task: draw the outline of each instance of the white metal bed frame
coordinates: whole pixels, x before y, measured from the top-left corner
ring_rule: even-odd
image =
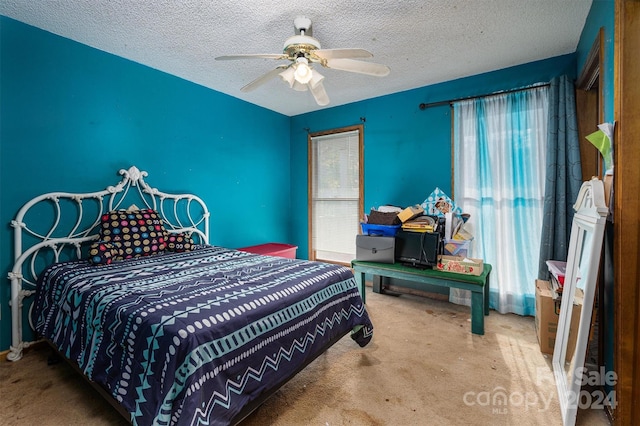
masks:
[[[35,342],[23,340],[23,300],[34,294],[37,284],[37,278],[42,269],[38,263],[47,258],[44,253],[52,253],[53,261],[49,263],[82,258],[82,249],[98,239],[101,216],[110,211],[124,208],[132,203],[144,203],[139,207],[155,209],[161,216],[168,232],[174,233],[191,232],[197,243],[209,243],[209,211],[203,200],[192,194],[170,194],[151,187],[143,180],[149,174],[132,165],[128,170],[122,169],[118,172],[123,178],[118,184],[97,192],[83,193],[51,192],[33,198],[20,209],[11,224],[14,229],[14,265],[8,277],[11,282],[11,295],[12,341],[7,359],[17,361],[23,356],[23,350]],[[52,226],[45,233],[37,232],[25,224],[25,216],[36,206],[41,206],[43,202],[53,206]],[[68,208],[61,208],[61,201],[75,206],[76,216],[69,232],[61,229],[68,219],[63,213],[67,213]],[[97,205],[97,215],[83,208],[83,200],[94,200]],[[35,242],[28,247],[24,247],[27,238]],[[133,195],[128,197],[131,188]],[[74,255],[70,256],[69,247]],[[38,226],[43,221],[38,220]]]

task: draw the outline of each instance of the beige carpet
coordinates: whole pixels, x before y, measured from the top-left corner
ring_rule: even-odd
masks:
[[[486,319],[484,337],[470,334],[470,308],[435,299],[406,295],[398,297],[375,294],[368,287],[367,306],[375,328],[373,341],[366,348],[360,348],[346,336],[293,379],[243,422],[242,426],[289,425],[520,425],[562,425],[556,389],[550,367],[551,357],[540,353],[536,338],[533,318],[499,314],[493,311]],[[0,362],[0,425],[117,425],[126,423],[98,394],[64,363],[47,366],[48,349],[31,349],[20,362]],[[602,411],[589,409],[579,411],[577,425],[605,425],[609,423]],[[500,404],[501,396],[506,396],[506,404]]]

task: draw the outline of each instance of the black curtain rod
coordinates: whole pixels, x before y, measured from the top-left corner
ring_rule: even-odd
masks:
[[[450,104],[456,102],[474,99],[484,97],[496,96],[498,95],[512,93],[521,91],[528,90],[549,86],[551,83],[544,83],[535,85],[521,88],[502,91],[481,95],[472,96],[443,101],[434,102],[430,103],[423,103],[419,104],[419,109],[422,110],[432,107]]]

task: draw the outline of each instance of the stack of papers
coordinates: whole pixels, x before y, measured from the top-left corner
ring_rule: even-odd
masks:
[[[409,231],[420,232],[435,232],[437,228],[437,224],[435,220],[431,217],[426,215],[422,215],[410,220],[406,221],[402,224],[402,229]]]
[[[561,298],[565,279],[566,269],[566,262],[559,261],[553,260],[547,260],[546,263],[548,267],[551,274],[551,284],[553,291],[553,299]]]
[[[546,263],[549,269],[549,272],[558,280],[561,285],[564,285],[564,280],[566,272],[566,262],[559,261],[553,260],[547,260]]]

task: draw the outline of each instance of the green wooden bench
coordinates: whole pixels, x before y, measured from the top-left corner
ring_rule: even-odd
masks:
[[[447,272],[430,269],[422,269],[404,265],[398,263],[390,264],[353,260],[351,263],[362,298],[365,303],[365,274],[371,274],[375,276],[394,278],[425,284],[462,289],[471,291],[471,333],[484,335],[484,316],[489,314],[489,276],[492,268],[490,264],[484,263],[482,274],[478,276]]]

